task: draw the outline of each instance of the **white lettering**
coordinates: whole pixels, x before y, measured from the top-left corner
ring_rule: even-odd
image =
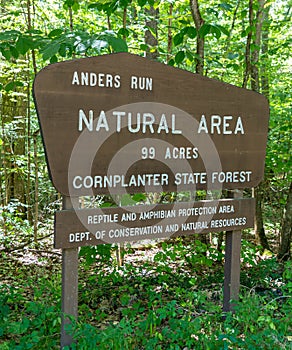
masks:
[[[245,134],[241,118],[240,116],[237,120],[236,126],[235,129],[234,134],[241,133],[241,134]]]
[[[217,134],[221,134],[220,133],[221,117],[218,115],[212,115],[211,118],[211,134],[215,134],[215,127],[217,130]]]
[[[165,115],[166,114],[162,114],[160,121],[159,126],[157,130],[158,135],[160,132],[161,134],[161,130],[163,130],[167,133],[169,133],[169,130],[167,122]]]
[[[91,110],[89,110],[89,118],[87,119],[86,115],[82,109],[80,109],[79,112],[79,118],[78,131],[82,131],[83,129],[83,123],[84,123],[86,128],[90,131],[94,130],[93,129],[93,111]]]
[[[100,113],[99,117],[97,121],[96,127],[96,131],[98,131],[102,128],[103,128],[107,131],[109,131],[109,127],[106,116],[104,111],[102,110]]]
[[[74,71],[72,81],[72,85],[76,85],[74,84],[80,85],[78,74],[78,72],[76,71]]]
[[[199,134],[203,132],[208,133],[208,131],[206,119],[205,115],[202,115],[201,118],[198,129],[198,132]]]
[[[78,85],[94,87],[96,86],[102,88],[118,88],[121,86],[120,75],[114,75],[106,73],[98,73],[98,74],[94,72],[83,72],[77,73],[79,72],[75,71],[73,73],[71,85]]]
[[[104,83],[104,74],[102,73],[101,72],[98,76],[98,86],[100,87],[104,87],[105,86]]]
[[[212,183],[218,182],[219,183],[234,183],[241,182],[239,183],[249,182],[251,181],[251,177],[252,171],[238,171],[230,172],[232,171],[229,171],[225,172],[213,172],[212,175]]]
[[[97,75],[94,73],[90,73],[89,80],[90,86],[96,86],[97,82]]]
[[[149,131],[152,133],[154,133],[154,130],[153,125],[155,121],[155,118],[153,114],[151,113],[143,113],[142,130],[143,133],[146,133],[147,126],[149,127]]]
[[[143,90],[152,91],[152,82],[153,82],[152,78],[148,77],[143,77],[131,76],[130,83],[130,88],[134,90]]]
[[[231,125],[228,122],[228,120],[232,120],[234,118],[231,116],[224,116],[223,130],[223,134],[232,134],[232,131],[231,130],[227,130],[227,128]]]
[[[82,188],[82,184],[81,180],[82,182],[82,177],[80,176],[75,176],[73,180],[73,188],[78,189]],[[78,180],[80,183],[77,185],[76,181]]]
[[[103,231],[96,231],[95,236],[95,238],[99,240],[103,240],[103,239],[105,235],[105,230],[101,230]]]
[[[123,115],[124,117],[126,113],[122,111],[113,111],[113,115],[117,117],[116,131],[119,132],[121,131],[121,118]]]
[[[198,134],[202,133],[219,134],[223,133],[225,135],[236,134],[240,133],[243,134],[245,133],[241,117],[236,118],[232,116],[224,116],[222,117],[218,115],[211,115],[209,119],[210,124],[208,129],[208,125],[207,120],[205,116],[206,115],[202,115],[199,123],[198,130]]]
[[[88,86],[88,72],[81,72],[81,85],[84,85]]]
[[[165,153],[165,159],[197,159],[199,155],[197,147],[173,147],[172,149],[169,147],[167,147]]]
[[[90,232],[86,231],[87,232],[82,232],[70,233],[69,236],[69,241],[70,243],[77,242],[81,242],[85,240],[90,240]]]

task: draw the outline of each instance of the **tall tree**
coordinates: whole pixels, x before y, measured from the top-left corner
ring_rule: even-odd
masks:
[[[153,60],[157,59],[159,55],[158,50],[158,22],[159,10],[157,7],[156,9],[152,6],[151,5],[149,9],[145,8],[146,20],[146,26],[147,28],[145,32],[145,44],[147,45],[146,56],[148,58]]]
[[[292,229],[292,183],[291,181],[287,197],[286,205],[284,211],[281,228],[280,240],[280,244],[278,254],[278,258],[282,260],[288,260],[291,256],[291,251]]]
[[[243,82],[243,87],[247,87],[249,76],[251,81],[251,87],[253,91],[260,92],[259,65],[259,58],[262,35],[262,28],[265,17],[266,11],[263,11],[267,0],[257,0],[255,5],[254,0],[249,0],[249,30],[246,43],[245,61],[246,65]],[[263,198],[265,189],[265,185],[262,181],[253,191],[256,200],[255,223],[255,234],[257,242],[264,248],[269,249],[268,241],[265,232],[263,218]],[[255,14],[254,6],[257,9]]]
[[[190,4],[192,16],[196,27],[197,33],[197,41],[196,56],[197,54],[196,62],[197,60],[196,67],[196,73],[203,75],[204,73],[204,58],[205,52],[204,54],[205,46],[205,39],[203,34],[201,31],[201,29],[205,22],[203,18],[202,17],[199,6],[198,0],[190,0]]]

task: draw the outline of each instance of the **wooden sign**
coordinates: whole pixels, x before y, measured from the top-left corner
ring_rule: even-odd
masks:
[[[178,202],[153,206],[139,205],[130,207],[78,209],[80,196],[142,192],[213,190],[250,188],[256,186],[263,178],[268,127],[269,111],[267,100],[263,96],[251,91],[126,53],[114,54],[57,63],[44,68],[35,78],[33,90],[51,179],[57,190],[63,194],[63,210],[55,213],[55,248],[63,248],[62,273],[62,310],[61,347],[72,344],[73,338],[66,332],[67,314],[77,318],[78,294],[78,247],[82,246],[160,238],[197,233],[226,231],[224,299],[224,311],[231,310],[230,300],[238,298],[240,262],[240,233],[242,229],[252,227],[255,208],[254,199],[228,199],[190,203]],[[234,196],[240,196],[243,191],[233,191]]]
[[[85,209],[77,210],[65,210],[56,212],[55,217],[55,248],[68,248],[109,243],[113,243],[170,237],[200,233],[237,230],[253,227],[255,203],[253,198],[246,199],[227,199],[214,201],[208,200],[192,203],[179,202],[171,204],[161,204],[157,205],[152,208],[146,205],[140,205],[129,207]]]
[[[144,192],[176,191],[202,189],[221,189],[250,188],[256,186],[263,177],[269,113],[267,100],[260,94],[126,53],[113,54],[58,63],[44,68],[36,77],[34,84],[34,96],[36,104],[52,182],[58,191],[67,196]]]

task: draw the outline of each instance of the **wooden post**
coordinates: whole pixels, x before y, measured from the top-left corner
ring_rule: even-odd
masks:
[[[70,319],[66,316],[69,315],[77,319],[78,311],[78,248],[71,248],[67,249],[62,249],[62,296],[61,309],[62,313],[61,330],[61,350],[64,346],[72,344],[73,340],[71,336],[66,333],[65,326],[70,323]],[[73,209],[73,205],[78,208],[79,197],[71,198],[67,196],[63,196],[63,209]]]
[[[234,303],[229,302],[232,300],[238,300],[239,295],[240,279],[240,262],[241,240],[241,230],[237,230],[235,231],[227,231],[226,234],[225,253],[224,276],[224,283],[223,306],[223,311],[227,312],[234,310]],[[232,198],[243,198],[243,191],[239,190],[232,191]]]

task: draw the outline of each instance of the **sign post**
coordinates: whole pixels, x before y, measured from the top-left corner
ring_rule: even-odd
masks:
[[[81,246],[142,240],[201,233],[226,231],[225,275],[224,290],[224,311],[232,310],[230,300],[238,298],[240,270],[241,229],[252,227],[255,207],[253,198],[242,198],[242,189],[254,187],[263,179],[269,115],[269,106],[264,96],[251,91],[126,53],[113,54],[57,63],[44,68],[36,77],[34,83],[34,95],[51,179],[55,187],[64,197],[63,210],[55,214],[55,247],[63,249],[62,335],[61,346],[70,344],[72,340],[66,333],[65,326],[68,321],[67,314],[77,318],[78,268],[77,248]],[[91,196],[108,194],[112,196],[144,192],[216,191],[220,195],[222,189],[234,191],[234,198],[180,203],[149,205],[135,205],[130,207],[79,209],[78,197]]]
[[[234,230],[232,231],[226,231],[225,246],[225,252],[224,275],[224,282],[223,305],[223,311],[227,312],[229,311],[233,311],[235,305],[230,302],[238,300],[240,283],[240,258],[241,244],[241,240],[242,230]],[[233,198],[243,198],[243,192],[239,190],[232,191]]]
[[[66,326],[70,321],[67,316],[69,315],[77,320],[78,312],[78,248],[68,248],[62,249],[62,292],[61,309],[62,313],[61,318],[61,350],[64,346],[72,344],[73,340],[71,336],[67,334],[66,330]],[[69,210],[74,208],[72,202],[74,201],[75,207],[78,206],[79,198],[71,198],[63,195],[63,210]]]

